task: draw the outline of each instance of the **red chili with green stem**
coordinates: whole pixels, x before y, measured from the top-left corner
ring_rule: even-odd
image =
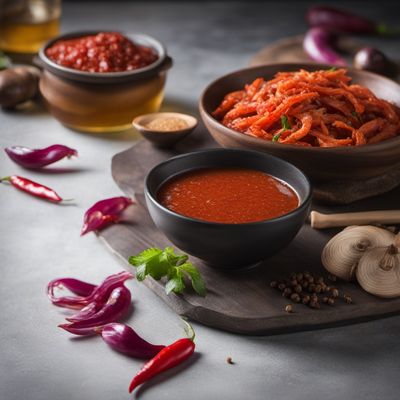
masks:
[[[185,322],[188,328],[186,332],[190,332],[190,338],[183,338],[178,340],[161,350],[155,357],[148,361],[132,380],[128,389],[130,393],[138,386],[159,374],[180,364],[191,357],[195,350],[194,336],[195,336],[193,328],[186,322]]]
[[[43,185],[20,176],[13,175],[0,179],[0,182],[7,181],[12,185],[19,190],[23,191],[33,196],[46,200],[54,202],[60,202],[65,201],[52,189]]]

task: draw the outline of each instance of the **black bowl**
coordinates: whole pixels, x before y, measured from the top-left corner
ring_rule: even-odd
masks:
[[[311,187],[308,178],[295,166],[274,156],[254,151],[230,149],[212,149],[198,152],[189,153],[169,159],[153,168],[148,174],[145,181],[145,194],[147,206],[154,223],[178,248],[191,255],[200,258],[213,267],[227,269],[234,269],[255,264],[271,256],[289,244],[303,224],[308,214],[311,200]],[[298,194],[300,201],[300,206],[291,212],[280,217],[259,222],[238,224],[228,224],[203,221],[178,214],[168,209],[159,203],[157,199],[157,193],[160,187],[165,181],[174,176],[190,170],[211,167],[239,167],[259,170],[267,173],[288,183]]]

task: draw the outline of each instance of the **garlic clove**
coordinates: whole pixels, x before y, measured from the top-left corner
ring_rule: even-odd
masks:
[[[357,279],[362,288],[368,292],[379,297],[389,298],[400,297],[400,256],[397,247],[391,245],[387,247],[378,247],[367,251],[360,259],[356,273]]]
[[[392,232],[375,226],[350,226],[345,229],[335,236],[327,243],[322,252],[321,259],[323,265],[329,272],[344,280],[349,281],[355,279],[355,273],[359,261],[365,252],[369,249],[376,247],[380,247],[387,246],[393,243],[395,236]]]

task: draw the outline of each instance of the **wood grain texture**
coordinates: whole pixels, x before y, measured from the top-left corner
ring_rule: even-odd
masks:
[[[284,308],[289,301],[281,297],[280,293],[269,287],[269,282],[292,272],[306,270],[322,274],[324,271],[320,262],[320,253],[326,242],[337,230],[314,231],[307,223],[288,247],[275,256],[252,269],[233,272],[227,272],[210,269],[199,260],[192,258],[204,276],[209,294],[204,298],[198,297],[190,290],[182,296],[173,294],[166,296],[163,282],[147,278],[144,283],[178,313],[209,326],[233,332],[245,334],[270,334],[318,328],[351,323],[400,313],[400,299],[378,299],[368,294],[354,284],[338,283],[338,288],[351,295],[355,303],[349,306],[342,301],[334,307],[322,306],[321,310],[313,310],[305,306],[296,304],[292,315],[285,313]],[[123,262],[126,268],[130,268],[126,260],[131,255],[136,254],[151,246],[165,247],[170,244],[167,238],[157,230],[149,216],[144,203],[143,180],[149,169],[165,159],[177,154],[201,148],[216,146],[207,136],[198,131],[172,149],[164,150],[155,148],[148,142],[142,141],[130,149],[114,156],[112,163],[112,174],[119,187],[129,196],[135,196],[138,201],[137,206],[131,208],[129,222],[112,226],[101,232],[100,236],[107,245]],[[339,212],[374,209],[393,209],[400,198],[400,190],[395,190],[381,197],[360,202],[355,206],[340,207]],[[333,209],[317,207],[323,213]],[[199,241],[208,239],[200,236]]]

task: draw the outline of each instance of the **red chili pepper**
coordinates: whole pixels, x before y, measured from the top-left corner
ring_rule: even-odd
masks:
[[[64,200],[53,190],[43,185],[20,176],[13,175],[0,179],[0,182],[5,181],[10,182],[14,187],[31,195],[37,197],[50,201],[55,202],[60,202]]]
[[[190,325],[187,324],[192,333],[191,338],[183,338],[178,340],[161,350],[155,357],[148,361],[132,380],[128,389],[130,393],[139,385],[149,380],[160,373],[176,366],[189,358],[193,354],[195,349],[194,336],[194,332]]]

